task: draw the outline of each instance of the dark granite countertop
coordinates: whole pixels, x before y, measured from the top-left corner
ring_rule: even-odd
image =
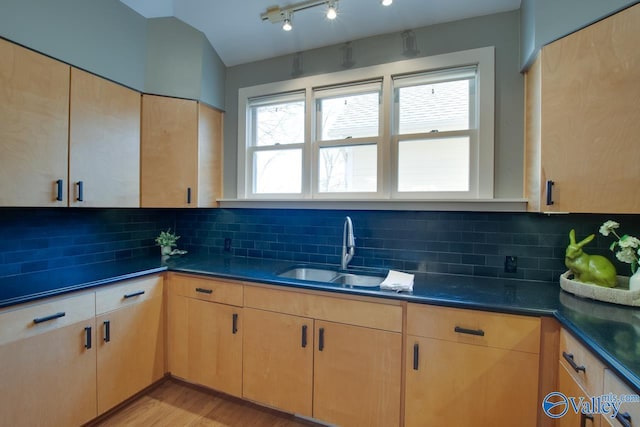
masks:
[[[278,273],[296,264],[295,262],[232,257],[215,257],[188,255],[162,262],[159,257],[140,258],[79,266],[0,278],[0,308],[78,290],[110,284],[118,281],[169,270],[173,271],[292,287],[374,297],[397,299],[411,302],[535,316],[548,316],[557,318],[561,324],[596,354],[605,364],[616,372],[635,392],[640,393],[640,310],[576,297],[561,290],[557,282],[548,282],[424,273],[415,274],[413,293],[386,291],[376,288],[359,288],[319,282],[310,282],[278,277]]]

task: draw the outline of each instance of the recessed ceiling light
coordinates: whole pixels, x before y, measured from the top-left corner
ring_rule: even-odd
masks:
[[[381,0],[381,4],[384,6],[390,6],[393,2],[393,0]]]

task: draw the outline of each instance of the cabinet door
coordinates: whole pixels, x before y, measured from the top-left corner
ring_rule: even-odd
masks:
[[[223,198],[223,146],[223,114],[222,112],[202,104],[198,104],[198,189],[197,202],[199,207],[214,207],[218,206],[217,199]]]
[[[0,39],[0,133],[0,206],[67,206],[66,187],[68,155],[69,71],[70,67],[62,63]],[[56,185],[60,179],[60,186]]]
[[[98,414],[103,413],[161,378],[164,374],[164,341],[162,292],[158,296],[105,313],[97,316],[97,328],[101,331],[98,335],[97,368]]]
[[[537,417],[538,371],[538,354],[452,342],[409,335],[406,343],[405,426],[440,425],[535,426]]]
[[[313,416],[318,419],[342,426],[380,426],[387,427],[400,425],[401,366],[402,337],[400,333],[391,332],[324,321],[316,321],[315,334]]]
[[[93,317],[88,320],[0,346],[0,401],[2,405],[0,416],[0,424],[4,426],[76,426],[81,425],[96,417],[95,323]]]
[[[244,308],[243,359],[243,397],[288,412],[308,416],[312,415],[313,345],[313,320],[301,317],[253,309]]]
[[[241,308],[232,306],[193,299],[188,300],[188,380],[240,398],[242,394],[242,323]]]
[[[569,404],[566,414],[556,419],[556,427],[600,427],[601,423],[601,417],[581,414],[575,412]],[[578,400],[582,398],[586,400],[588,398],[585,392],[572,377],[566,367],[562,364],[560,364],[558,375],[558,391],[568,397],[572,397]]]
[[[640,132],[640,85],[640,51],[637,46],[640,35],[640,5],[637,5],[545,46],[527,78],[527,175],[535,177],[527,183],[533,210],[566,212],[629,213],[640,213],[640,193],[632,190],[640,180],[640,151],[637,147],[637,136]],[[553,205],[546,205],[546,183],[549,179],[554,182],[552,193]]]
[[[197,185],[198,163],[198,106],[196,101],[150,95],[143,95],[142,100],[141,170],[141,207],[196,207],[198,191]]]
[[[139,207],[140,169],[140,111],[141,95],[137,92],[72,67],[71,74],[69,153],[69,182],[70,206],[87,207]]]

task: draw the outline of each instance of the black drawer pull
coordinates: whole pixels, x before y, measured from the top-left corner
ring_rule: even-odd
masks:
[[[414,344],[413,353],[413,369],[417,371],[419,368],[419,344],[417,343]]]
[[[319,351],[323,351],[324,347],[324,328],[319,328],[319,336],[318,349]]]
[[[481,329],[471,329],[463,328],[455,325],[454,332],[459,333],[467,334],[477,336],[484,336],[485,332]]]
[[[570,353],[563,351],[562,356],[563,354],[563,357],[577,373],[581,371],[585,373],[586,373],[586,370],[585,366],[581,365],[577,365],[574,359],[574,355]]]
[[[238,330],[237,324],[238,320],[238,315],[237,313],[233,313],[232,318],[232,334],[236,334]]]
[[[77,201],[83,201],[83,181],[78,181],[77,184],[78,190],[77,197]]]
[[[192,190],[191,192],[191,187],[188,187],[187,190],[187,204],[191,204],[191,196]]]
[[[622,413],[618,412],[615,417],[620,423],[623,427],[632,427],[632,419],[631,415],[627,412]]]
[[[195,291],[199,293],[210,294],[212,294],[213,290],[211,289],[201,288],[197,287],[199,288],[195,288]]]
[[[65,316],[67,314],[64,312],[59,312],[54,314],[43,317],[33,319],[33,323],[37,324],[49,321],[60,318]]]
[[[84,328],[85,332],[85,348],[87,349],[91,349],[92,347],[92,333],[91,335],[92,328],[89,326]]]
[[[307,346],[307,325],[303,325],[301,329],[301,346],[302,348],[306,348]]]
[[[125,299],[126,299],[142,295],[146,292],[143,290],[140,291],[135,292],[128,294],[126,294],[122,297]]]
[[[549,206],[553,205],[554,203],[552,195],[553,187],[555,183],[551,180],[547,180],[546,185],[546,205]]]
[[[586,427],[586,420],[590,420],[593,424],[594,420],[594,419],[593,415],[581,413],[580,422],[580,427]]]
[[[105,320],[103,323],[104,327],[104,341],[106,342],[110,342],[110,322],[109,320]]]
[[[58,201],[62,201],[63,199],[63,181],[64,180],[60,179],[56,181],[57,189],[57,195],[56,200]]]

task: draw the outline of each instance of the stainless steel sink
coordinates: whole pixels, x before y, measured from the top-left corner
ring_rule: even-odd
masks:
[[[342,272],[335,270],[318,268],[302,267],[297,266],[286,270],[278,275],[279,277],[296,279],[301,280],[340,284],[347,287],[377,287],[385,278],[375,275],[356,272]]]
[[[279,277],[290,278],[301,280],[324,282],[330,282],[336,277],[338,273],[332,270],[324,269],[301,267],[295,267],[278,274]]]

